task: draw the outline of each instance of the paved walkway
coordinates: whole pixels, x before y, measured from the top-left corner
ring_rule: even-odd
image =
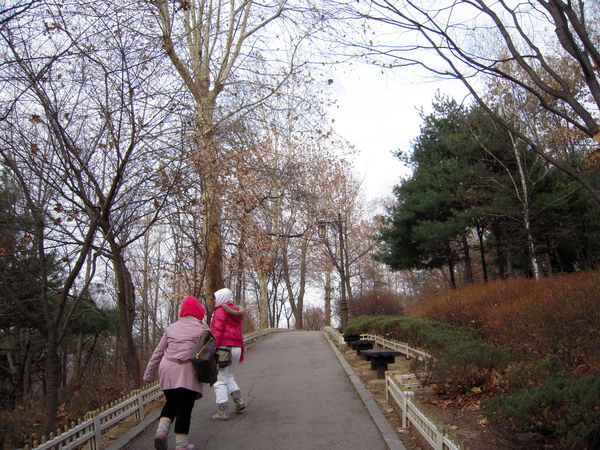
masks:
[[[246,360],[238,368],[236,379],[248,406],[242,414],[234,414],[228,422],[215,422],[210,418],[215,411],[215,397],[212,388],[205,386],[204,397],[195,404],[189,438],[197,449],[284,450],[333,449],[355,450],[405,449],[371,396],[334,345],[322,332],[287,332],[272,335],[251,346],[246,353]],[[157,414],[113,445],[110,449],[148,450],[153,448]],[[169,448],[174,448],[174,433],[170,434]]]

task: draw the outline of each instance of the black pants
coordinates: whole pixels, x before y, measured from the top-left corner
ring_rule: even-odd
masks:
[[[166,401],[161,413],[161,417],[166,417],[170,418],[172,422],[175,421],[174,433],[179,434],[183,434],[188,435],[190,426],[191,415],[197,396],[197,392],[182,388],[172,389],[164,390]]]

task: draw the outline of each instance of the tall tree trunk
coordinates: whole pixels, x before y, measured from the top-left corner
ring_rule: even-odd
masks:
[[[44,400],[44,411],[43,434],[47,435],[52,432],[57,431],[55,429],[57,421],[57,414],[59,403],[60,371],[61,361],[58,352],[58,348],[57,337],[54,330],[48,330],[46,351],[45,366],[45,382],[46,394]]]
[[[22,381],[23,385],[22,390],[22,395],[25,397],[31,395],[32,384],[33,366],[33,354],[32,350],[28,346],[26,350],[26,354],[24,362]]]
[[[150,351],[155,348],[158,342],[157,334],[158,330],[157,324],[158,322],[158,308],[159,300],[161,293],[161,284],[156,280],[154,286],[154,294],[152,303],[152,307],[149,313],[151,315],[152,321],[151,332],[152,334],[148,349]],[[162,268],[160,266],[160,262],[162,259],[160,253],[160,246],[159,244],[157,259],[159,266],[156,270],[162,271]]]
[[[12,384],[17,388],[13,399],[18,400],[30,396],[31,392],[33,364],[33,353],[31,347],[31,329],[20,325],[16,323],[15,328],[14,338],[19,341],[14,343],[16,350],[14,357],[14,361],[11,362],[11,353],[7,354],[8,363],[12,373]]]
[[[505,250],[506,244],[505,246],[506,240],[504,239],[503,226],[496,224],[493,228],[496,239],[496,246],[497,267],[500,279],[507,279],[507,263]]]
[[[82,368],[84,372],[89,365],[91,360],[94,354],[95,347],[97,343],[101,331],[98,330],[94,335],[94,339],[87,353],[85,360],[82,364]]]
[[[205,275],[205,290],[207,294],[208,317],[210,322],[215,308],[213,294],[218,290],[224,287],[223,274],[222,275],[223,265],[222,243],[220,221],[221,223],[221,215],[220,208],[217,204],[218,202],[212,200],[206,202],[205,225],[206,234],[205,239],[206,270]]]
[[[143,245],[144,247],[143,258],[143,263],[142,286],[141,292],[142,300],[142,315],[141,320],[140,347],[143,355],[145,352],[146,348],[149,348],[149,332],[150,326],[149,322],[150,312],[150,291],[151,287],[150,278],[150,271],[149,256],[150,250],[149,233],[145,233]]]
[[[268,271],[261,268],[257,269],[257,273],[259,284],[259,329],[262,330],[269,328],[268,315],[268,288],[267,284],[268,280]]]
[[[306,281],[307,260],[308,246],[308,240],[305,236],[302,240],[301,251],[300,275],[299,288],[297,306],[295,310],[293,310],[295,318],[296,323],[296,327],[299,329],[304,330],[303,316],[304,310],[304,300]]]
[[[595,269],[596,269],[598,265],[597,262],[596,258],[595,258],[591,249],[588,245],[585,249],[586,259],[588,262],[588,266],[590,270]]]
[[[280,204],[276,202],[271,214],[270,235],[270,240],[269,249],[266,256],[259,261],[259,266],[258,270],[260,294],[259,299],[259,323],[260,329],[265,329],[269,327],[268,316],[268,305],[269,301],[267,285],[268,276],[273,268],[273,261],[276,255],[279,246],[278,235],[278,229],[281,212]],[[275,319],[275,315],[272,315],[273,319]]]
[[[340,270],[340,277],[341,293],[340,306],[341,326],[342,332],[346,332],[348,320],[348,298],[351,294],[348,272],[347,255],[347,250],[346,246],[347,240],[347,236],[345,236],[346,228],[342,225],[346,222],[342,222],[341,213],[338,213],[338,219],[336,224],[338,228],[340,253],[340,260],[339,264]]]
[[[556,261],[557,261],[559,268],[561,274],[564,274],[565,269],[560,254],[557,249],[554,249],[554,256]]]
[[[83,354],[83,333],[78,333],[76,341],[76,353],[74,358],[73,373],[73,381],[80,381],[81,370]]]
[[[535,279],[540,279],[540,274],[539,265],[535,249],[530,212],[530,195],[528,181],[519,149],[516,141],[513,135],[511,133],[511,139],[516,162],[519,172],[521,184],[521,191],[520,198],[523,209],[523,220],[527,238],[527,245],[530,255],[531,264],[533,273]]]
[[[242,233],[238,245],[238,255],[236,269],[235,292],[235,297],[242,305],[245,303],[243,297],[244,273],[244,261],[245,239],[245,235],[246,234]]]
[[[481,259],[482,271],[483,273],[484,283],[488,283],[488,277],[486,260],[485,255],[485,249],[482,228],[478,225],[477,224],[476,228],[478,236],[479,244]]]
[[[216,145],[213,141],[210,134],[204,135],[205,131],[201,131],[201,136],[199,140],[199,165],[198,169],[200,176],[204,181],[204,190],[203,194],[205,211],[204,217],[205,269],[205,288],[207,304],[208,321],[210,321],[215,308],[213,294],[218,290],[224,287],[223,272],[223,250],[221,232],[221,199],[219,181],[219,171]],[[203,114],[199,114],[198,130],[205,130],[206,127],[201,125],[206,119]],[[204,161],[212,162],[207,165]]]
[[[513,277],[512,256],[512,250],[509,239],[508,240],[506,229],[504,226],[502,229],[502,234],[504,243],[506,267],[506,271],[507,277]]]
[[[131,389],[138,387],[141,378],[139,357],[133,337],[133,325],[135,317],[135,292],[131,274],[126,266],[120,246],[113,239],[108,239],[111,247],[112,258],[117,284],[117,304],[120,315],[120,333],[121,353],[122,361],[126,371],[126,388]]]
[[[466,284],[472,284],[474,281],[471,258],[470,254],[470,250],[466,234],[462,233],[461,237],[464,255],[465,266],[466,274],[465,272],[466,280]]]
[[[293,286],[291,279],[288,258],[287,245],[284,244],[282,250],[283,277],[285,282],[286,288],[291,310],[295,321],[295,328],[299,330],[304,330],[303,319],[303,302],[305,290],[306,278],[306,266],[308,243],[308,239],[303,237],[301,248],[301,252],[299,289],[297,302],[294,297]]]

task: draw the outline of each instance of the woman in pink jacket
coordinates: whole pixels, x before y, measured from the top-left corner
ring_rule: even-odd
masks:
[[[228,419],[228,395],[232,396],[235,406],[234,413],[240,413],[246,406],[242,399],[240,391],[234,378],[234,374],[238,364],[244,360],[244,345],[242,331],[242,323],[245,309],[232,303],[232,291],[225,288],[214,293],[215,303],[215,308],[211,323],[211,330],[216,340],[216,346],[226,346],[231,348],[231,366],[219,369],[217,381],[214,385],[217,407],[217,414],[213,415],[212,419],[222,421]]]
[[[144,382],[152,382],[156,379],[157,371],[161,390],[164,391],[166,402],[162,410],[155,439],[155,449],[162,450],[168,450],[168,435],[171,424],[175,421],[175,437],[177,449],[193,450],[195,446],[188,443],[188,436],[192,411],[195,401],[202,397],[202,384],[197,379],[195,371],[188,358],[200,335],[208,326],[202,322],[205,316],[205,309],[196,297],[190,296],[183,300],[180,311],[180,319],[168,326],[147,365],[143,378]]]

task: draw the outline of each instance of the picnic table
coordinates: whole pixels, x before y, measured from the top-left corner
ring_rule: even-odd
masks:
[[[362,355],[361,351],[370,349],[374,349],[373,348],[375,342],[376,341],[372,340],[360,339],[362,340],[358,340],[350,342],[349,345],[351,347],[355,350],[357,355]]]
[[[348,344],[349,344],[352,342],[360,340],[361,334],[359,333],[353,333],[347,332],[343,334],[344,341]]]
[[[385,372],[388,368],[388,364],[393,364],[395,361],[395,357],[403,354],[402,352],[386,349],[373,349],[369,350],[362,350],[360,354],[367,360],[371,362],[371,370],[377,370],[377,379],[385,379]]]

